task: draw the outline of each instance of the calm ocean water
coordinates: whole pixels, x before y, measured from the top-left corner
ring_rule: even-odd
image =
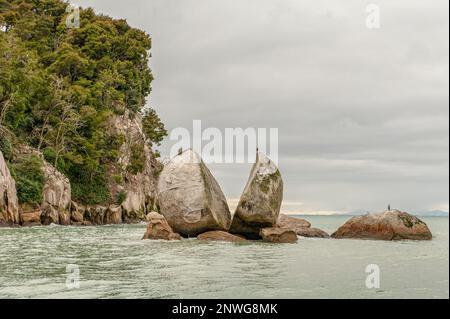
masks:
[[[220,243],[203,243],[194,239],[172,242],[140,240],[146,228],[145,224],[90,227],[68,227],[56,226],[16,229],[8,228],[0,229],[0,298],[449,298],[449,219],[438,217],[422,218],[429,226],[435,237],[432,241],[422,242],[407,241],[389,242],[362,240],[301,239],[297,244],[278,244],[254,243],[242,244]],[[314,225],[331,233],[350,217],[340,216],[314,216],[306,218]],[[380,268],[380,289],[367,289],[365,283],[367,274],[364,270],[368,264],[377,264]],[[78,264],[80,284],[78,289],[69,289],[66,284],[68,264]]]

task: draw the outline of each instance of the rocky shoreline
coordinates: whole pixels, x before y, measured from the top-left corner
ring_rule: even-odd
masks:
[[[72,188],[69,179],[45,159],[42,153],[35,149],[26,145],[19,145],[14,150],[16,158],[20,158],[33,156],[39,159],[42,163],[41,169],[44,180],[41,203],[37,205],[20,204],[18,198],[18,189],[2,153],[0,152],[0,227],[5,226],[11,227],[47,225],[53,224],[83,226],[111,224],[134,223],[146,221],[146,215],[155,209],[155,199],[157,176],[161,166],[148,146],[144,144],[145,138],[141,126],[141,119],[137,115],[133,120],[126,111],[123,116],[114,116],[111,120],[111,125],[124,139],[117,162],[110,166],[110,175],[112,176],[108,182],[108,189],[113,199],[118,198],[122,193],[124,198],[120,203],[112,201],[102,204],[86,204],[75,202],[72,197]],[[123,169],[131,164],[133,153],[132,149],[137,140],[142,143],[145,156],[142,171],[134,173],[130,173]],[[120,180],[116,180],[118,176],[122,176]]]
[[[353,217],[331,235],[322,230],[315,228],[305,219],[279,214],[283,196],[283,183],[280,172],[273,162],[262,153],[258,154],[235,212],[231,217],[226,199],[219,185],[198,154],[189,149],[177,156],[164,166],[158,179],[149,170],[152,181],[148,180],[150,175],[134,176],[132,198],[119,205],[83,205],[72,201],[70,182],[65,176],[44,160],[43,171],[45,179],[42,204],[32,209],[24,207],[18,204],[16,184],[0,151],[0,226],[17,227],[27,227],[54,224],[80,226],[148,222],[148,228],[142,239],[174,240],[195,237],[202,241],[222,241],[241,243],[251,240],[259,240],[271,243],[296,243],[299,237],[347,239],[400,240],[432,240],[432,235],[426,224],[416,217],[404,212],[393,210]],[[147,182],[146,189],[151,189],[150,194],[146,194],[143,189],[137,189],[136,179]],[[38,154],[35,150],[25,147],[20,152]],[[153,211],[156,207],[160,212]]]

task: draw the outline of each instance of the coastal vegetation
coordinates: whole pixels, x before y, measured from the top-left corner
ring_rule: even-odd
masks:
[[[72,199],[87,204],[101,204],[125,200],[123,192],[113,198],[108,183],[112,180],[119,181],[110,174],[122,175],[117,163],[126,137],[111,127],[111,120],[117,117],[126,117],[130,120],[138,119],[146,136],[144,142],[150,148],[158,145],[167,133],[155,110],[146,107],[146,98],[150,94],[153,76],[149,66],[149,51],[152,45],[151,38],[143,31],[132,27],[124,20],[118,20],[95,13],[92,8],[80,9],[80,28],[71,28],[66,24],[68,3],[60,0],[0,0],[0,148],[17,182],[18,197],[22,203],[37,204],[42,196],[42,178],[37,172],[41,161],[35,156],[20,158],[15,155],[18,145],[27,145],[34,149],[69,179],[72,189]],[[146,155],[143,142],[131,145],[130,163],[124,168],[127,173],[136,174],[144,171]]]

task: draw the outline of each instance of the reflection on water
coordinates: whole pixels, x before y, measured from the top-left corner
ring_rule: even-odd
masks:
[[[68,227],[56,226],[15,229],[9,228],[0,229],[0,298],[243,298],[383,298],[400,297],[449,298],[448,247],[448,218],[430,218],[426,220],[435,236],[435,240],[428,242],[389,242],[348,240],[300,239],[298,243],[281,245],[251,242],[244,244],[218,243],[203,243],[194,239],[172,242],[141,240],[146,225],[127,225],[88,227]],[[373,263],[379,265],[381,270],[381,289],[370,290],[365,287],[365,266]],[[310,218],[314,226],[321,227],[330,232],[345,221],[345,217],[322,216]],[[68,289],[66,285],[66,264],[77,264],[80,270],[80,289]]]

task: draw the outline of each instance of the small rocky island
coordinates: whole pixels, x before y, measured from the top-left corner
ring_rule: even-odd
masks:
[[[372,213],[361,216],[357,216],[352,218],[339,228],[336,232],[332,234],[332,238],[353,238],[364,239],[387,240],[401,240],[405,239],[416,240],[432,240],[432,235],[426,224],[418,218],[405,212],[402,212],[398,210],[389,210],[381,213]]]

